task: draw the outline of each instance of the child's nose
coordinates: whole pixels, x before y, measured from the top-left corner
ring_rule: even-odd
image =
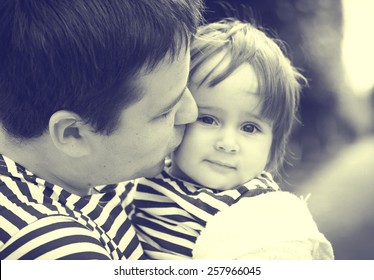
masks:
[[[181,101],[181,105],[176,114],[175,121],[175,125],[183,125],[197,121],[196,120],[198,115],[198,111],[196,103],[191,93],[188,88],[187,88],[185,93]]]
[[[229,153],[233,154],[238,152],[239,150],[239,146],[236,141],[234,133],[230,132],[225,132],[220,139],[217,140],[215,144],[215,148],[217,151]]]

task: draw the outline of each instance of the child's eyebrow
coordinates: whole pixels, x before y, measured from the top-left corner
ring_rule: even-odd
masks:
[[[173,108],[182,98],[186,91],[187,87],[187,84],[179,95],[178,95],[176,99],[172,101],[169,105],[167,105],[164,109],[160,110],[159,115],[163,114],[163,113],[167,112]]]
[[[255,114],[247,112],[245,114],[246,119],[247,118],[253,118],[261,122],[264,122],[270,125],[272,122],[272,121],[258,114]]]
[[[198,107],[198,109],[211,110],[219,111],[223,111],[223,110],[217,107],[209,106],[201,106],[197,105]]]

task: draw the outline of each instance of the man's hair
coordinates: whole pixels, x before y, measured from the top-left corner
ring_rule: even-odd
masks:
[[[229,76],[237,67],[246,62],[253,67],[259,81],[259,93],[262,104],[261,116],[273,122],[273,140],[267,169],[278,175],[285,156],[286,146],[296,115],[299,101],[299,97],[302,86],[308,83],[300,72],[292,66],[290,60],[286,57],[283,43],[279,40],[266,34],[266,32],[253,24],[232,18],[227,18],[220,21],[204,25],[198,28],[195,38],[191,45],[191,62],[190,79],[197,72],[202,64],[217,54],[223,52],[225,57],[216,65],[198,82],[198,86],[205,84],[211,87],[215,86]],[[229,57],[229,64],[223,69],[221,62]]]
[[[48,122],[53,113],[60,110],[68,110],[77,114],[94,128],[97,133],[110,135],[117,128],[121,111],[142,98],[141,90],[136,87],[134,81],[141,70],[152,71],[169,53],[172,61],[189,41],[201,19],[202,0],[196,0],[1,0],[0,5],[0,121],[4,129],[15,138],[26,139],[41,136],[48,128]]]

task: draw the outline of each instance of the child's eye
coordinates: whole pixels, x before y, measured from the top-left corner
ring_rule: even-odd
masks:
[[[252,134],[253,133],[260,132],[260,130],[256,125],[250,124],[246,124],[242,126],[242,129],[244,132]]]
[[[199,122],[210,125],[217,125],[217,121],[213,118],[209,116],[203,116],[201,117],[200,117],[196,120]]]

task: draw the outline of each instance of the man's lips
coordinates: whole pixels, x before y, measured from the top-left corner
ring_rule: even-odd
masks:
[[[181,143],[182,142],[185,130],[185,126],[179,126],[178,129],[176,139],[171,152],[175,151],[179,146]]]

